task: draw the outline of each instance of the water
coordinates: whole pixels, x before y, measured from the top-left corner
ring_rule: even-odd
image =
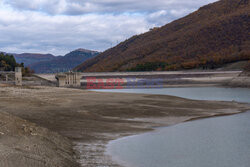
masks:
[[[107,148],[107,153],[111,155],[114,160],[129,167],[213,167],[248,167],[250,163],[250,112],[240,114],[231,116],[229,116],[212,118],[183,123],[173,126],[160,128],[153,132],[123,138],[110,142]],[[172,88],[150,89],[134,89],[112,90],[97,90],[99,91],[137,93],[156,94],[167,95],[172,95],[187,98],[201,100],[206,100],[237,101],[250,103],[250,89],[238,88],[233,88],[203,87],[201,88]]]
[[[195,87],[189,88],[191,87],[187,87],[185,88],[162,88],[156,89],[158,88],[152,89],[104,89],[94,90],[92,91],[105,92],[110,92],[131,93],[136,93],[149,94],[170,95],[197,100],[208,100],[229,101],[236,101],[241,102],[250,103],[250,89],[246,88],[233,88],[213,87]]]
[[[115,160],[129,167],[248,167],[250,163],[250,112],[231,116],[212,118],[183,123],[173,126],[159,129],[154,132],[124,138],[113,141],[109,143],[107,152],[113,156]]]

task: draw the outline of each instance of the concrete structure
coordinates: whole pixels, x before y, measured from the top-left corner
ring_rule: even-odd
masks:
[[[80,85],[80,81],[81,75],[80,77],[79,73],[75,72],[68,72],[64,73],[58,74],[56,76],[57,82],[57,86],[62,87],[80,87],[81,83]]]
[[[48,74],[41,76],[47,79],[56,78],[57,80],[57,86],[62,87],[77,87],[81,86],[83,88],[87,88],[88,82],[87,78],[95,79],[94,85],[104,81],[104,85],[107,85],[107,79],[114,79],[113,86],[114,84],[116,88],[122,85],[124,89],[126,87],[128,88],[132,86],[142,86],[139,84],[143,84],[143,86],[156,86],[157,84],[161,86],[163,85],[168,86],[176,85],[203,84],[209,84],[213,85],[223,83],[221,82],[226,82],[238,76],[242,71],[194,71],[190,72],[184,71],[164,71],[162,72],[109,72],[97,73],[99,72],[93,73],[82,73],[70,72],[57,74],[56,76],[53,74]],[[103,84],[98,84],[101,85]]]
[[[14,84],[14,74],[16,74],[12,71],[0,71],[0,82],[10,84],[8,83],[12,84],[10,83]]]
[[[16,67],[15,70],[15,85],[22,86],[22,67]]]
[[[14,84],[20,86],[22,86],[22,67],[17,67],[15,68],[15,72],[13,71],[0,71],[0,82],[7,84]]]

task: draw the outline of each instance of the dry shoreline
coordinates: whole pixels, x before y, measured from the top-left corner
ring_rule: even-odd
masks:
[[[84,166],[92,167],[101,166],[120,166],[112,161],[111,157],[105,155],[105,150],[106,144],[110,141],[125,136],[146,132],[151,130],[155,127],[168,126],[189,120],[227,114],[234,114],[245,111],[250,109],[249,105],[232,102],[201,101],[191,100],[170,96],[138,94],[114,93],[110,93],[90,92],[85,90],[81,90],[64,88],[40,87],[23,88],[9,87],[0,87],[0,114],[3,112],[13,115],[29,122],[35,123],[36,126],[44,128],[57,133],[69,139],[74,145],[74,149],[79,152],[77,160]],[[27,166],[31,166],[30,161],[25,161]],[[72,150],[70,158],[74,158]],[[73,165],[60,165],[63,166],[74,166]]]

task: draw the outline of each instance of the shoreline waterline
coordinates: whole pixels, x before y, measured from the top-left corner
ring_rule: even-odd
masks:
[[[201,100],[218,101],[233,101],[241,103],[250,103],[250,89],[248,88],[238,88],[220,87],[216,87],[218,86],[213,87],[209,86],[211,87],[188,87],[166,88],[149,88],[151,89],[146,88],[124,89],[93,89],[88,91],[100,92],[119,93],[145,94],[148,95],[167,95],[172,96],[189,99],[192,100],[198,100],[203,101]]]
[[[190,123],[198,121],[207,120],[207,119],[222,118],[227,117],[234,116],[246,113],[250,114],[250,110],[246,110],[244,111],[240,111],[236,113],[231,113],[214,115],[202,117],[192,118],[182,122],[177,123],[172,125],[166,126],[154,127],[153,130],[147,132],[135,134],[129,136],[121,137],[117,139],[109,141],[106,146],[106,150],[105,154],[111,156],[114,161],[121,165],[125,167],[138,167],[131,164],[130,163],[130,162],[124,160],[116,154],[112,153],[111,148],[113,143],[122,143],[126,142],[126,140],[133,138],[139,137],[143,136],[148,135],[148,136],[154,133],[157,133],[162,130],[176,126],[180,126],[184,125],[184,127],[186,123]]]
[[[111,143],[115,142],[119,142],[119,141],[128,139],[132,137],[132,138],[138,136],[144,136],[142,135],[153,133],[159,130],[159,129],[166,128],[170,128],[168,127],[179,125],[188,122],[199,121],[203,119],[211,119],[221,117],[225,117],[243,113],[250,112],[250,110],[246,110],[244,111],[239,111],[235,113],[232,113],[216,114],[208,116],[204,116],[192,118],[186,120],[182,122],[181,122],[171,125],[168,126],[154,127],[153,130],[148,132],[136,134],[119,138],[114,140],[109,141],[107,145],[106,144],[106,148],[107,146],[105,154],[111,156],[114,161],[117,162],[122,165],[127,166],[133,166],[128,162],[121,159],[122,158],[116,155],[111,153],[110,148]],[[103,92],[107,91],[105,90],[97,90]],[[247,104],[249,104],[250,106],[250,102],[249,100]],[[108,92],[111,91],[112,93],[112,90],[107,90]],[[118,90],[117,92],[121,93],[121,91]],[[128,92],[124,92],[122,91],[122,93],[126,93]],[[247,90],[249,90],[248,88]],[[93,89],[92,91],[94,91]],[[131,93],[130,91],[129,93]],[[245,101],[244,103],[246,103]],[[115,91],[116,93],[116,90]]]

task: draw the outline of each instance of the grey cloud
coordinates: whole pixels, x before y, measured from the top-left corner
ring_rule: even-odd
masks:
[[[78,48],[84,48],[102,51],[134,35],[145,32],[151,28],[157,26],[161,26],[193,11],[199,7],[215,0],[80,0],[2,0],[0,3],[0,51],[13,52],[21,53],[22,52],[31,52],[50,53],[63,55],[69,51]]]
[[[28,12],[27,13],[4,11],[0,11],[0,51],[17,52],[36,52],[62,54],[80,47],[102,51],[123,40],[135,34],[147,31],[151,27],[142,16],[131,17],[126,15],[97,15],[93,14],[84,16],[54,16],[42,15],[38,13]]]
[[[3,0],[5,4],[7,4],[18,10],[27,10],[38,11],[50,14],[60,14],[75,15],[79,15],[89,13],[105,13],[138,12],[153,12],[162,10],[181,9],[186,8],[188,9],[193,8],[197,8],[202,5],[213,2],[217,0],[145,0],[87,0],[31,0]]]

